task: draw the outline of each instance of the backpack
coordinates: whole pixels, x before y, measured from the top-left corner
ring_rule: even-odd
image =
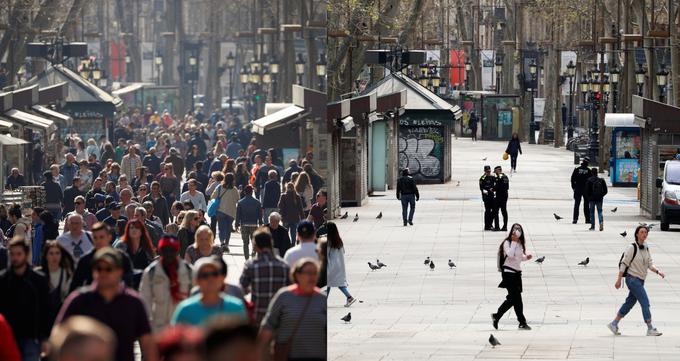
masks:
[[[627,265],[623,273],[624,278],[627,274],[628,269],[632,263],[635,258],[637,254],[638,246],[634,243],[630,243],[633,245],[634,249],[633,255],[629,263],[629,265]],[[618,264],[619,270],[622,263],[622,261],[625,255],[625,251],[624,251],[621,256]]]
[[[594,199],[598,199],[604,197],[606,193],[603,182],[605,181],[599,178],[593,182],[592,187],[592,198]]]

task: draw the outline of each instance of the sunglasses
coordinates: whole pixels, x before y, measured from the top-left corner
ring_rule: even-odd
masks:
[[[200,279],[205,279],[217,277],[221,275],[222,274],[218,271],[214,271],[210,272],[202,272],[197,275],[197,278]]]

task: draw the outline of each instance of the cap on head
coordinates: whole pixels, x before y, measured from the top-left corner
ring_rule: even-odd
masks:
[[[122,256],[120,252],[111,247],[105,247],[98,250],[95,254],[93,258],[93,263],[95,264],[101,261],[104,261],[108,263],[117,268],[122,268],[123,260]]]
[[[500,166],[495,166],[494,169],[494,171],[498,170],[502,170],[502,167]]]
[[[314,236],[315,234],[315,229],[313,223],[309,221],[305,220],[305,221],[300,222],[297,227],[297,234],[303,239],[307,239]]]
[[[587,156],[583,158],[582,162],[588,163],[590,162],[590,158]]]
[[[178,152],[176,148],[172,147],[170,150],[171,155],[172,154],[176,154]]]
[[[114,201],[107,205],[107,209],[110,210],[120,210],[121,208],[121,204],[117,202]]]
[[[487,171],[491,171],[491,167],[489,165],[485,165],[484,168],[485,173]]]

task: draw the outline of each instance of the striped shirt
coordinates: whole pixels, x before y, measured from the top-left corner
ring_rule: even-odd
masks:
[[[246,262],[240,280],[240,284],[245,293],[251,292],[251,300],[255,306],[255,319],[258,325],[266,313],[271,299],[279,289],[290,284],[289,275],[289,266],[280,258],[267,251],[259,253],[253,258]]]
[[[277,343],[283,343],[290,342],[291,348],[289,359],[327,359],[327,333],[326,324],[327,318],[326,297],[316,290],[313,296],[302,295],[294,289],[295,285],[279,290],[272,300],[266,315],[262,322],[261,327],[274,331]],[[310,296],[312,297],[304,316],[301,314]],[[293,335],[294,328],[300,319],[296,333]]]

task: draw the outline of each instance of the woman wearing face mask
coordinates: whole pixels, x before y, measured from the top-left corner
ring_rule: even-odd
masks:
[[[526,253],[526,246],[522,226],[516,223],[511,228],[510,233],[503,241],[498,250],[498,269],[502,274],[502,281],[498,287],[507,289],[508,294],[505,301],[499,307],[496,313],[491,314],[494,329],[498,329],[498,322],[509,309],[513,306],[519,323],[519,330],[531,330],[531,328],[527,323],[523,313],[523,303],[521,295],[522,290],[521,267],[521,262],[531,260],[533,256]]]
[[[649,229],[644,226],[638,226],[635,231],[635,243],[628,246],[620,262],[618,276],[615,285],[616,290],[621,288],[622,278],[625,278],[625,282],[629,290],[629,294],[625,302],[617,313],[613,321],[607,325],[611,332],[616,335],[620,335],[618,325],[620,320],[627,315],[637,301],[640,303],[644,320],[647,325],[647,336],[659,336],[663,334],[652,325],[649,299],[646,292],[644,285],[648,270],[654,272],[664,279],[666,274],[660,270],[654,264],[649,249],[645,244]]]

